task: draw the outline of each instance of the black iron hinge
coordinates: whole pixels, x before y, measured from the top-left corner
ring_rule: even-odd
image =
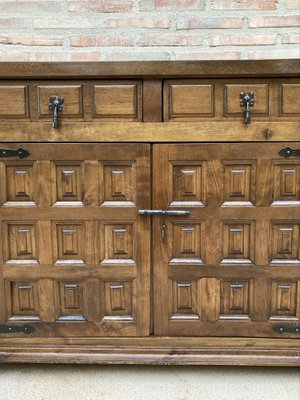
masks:
[[[300,326],[276,325],[272,328],[274,332],[279,333],[281,334],[286,333],[300,334]]]
[[[0,325],[0,334],[3,333],[22,333],[29,334],[31,333],[36,329],[31,326],[27,325],[21,325],[23,326],[17,325]]]

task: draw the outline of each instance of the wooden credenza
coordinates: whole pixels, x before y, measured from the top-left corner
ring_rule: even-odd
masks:
[[[264,61],[84,63],[0,63],[0,362],[120,363],[236,365],[300,365],[300,64],[298,60]],[[64,100],[54,111],[53,96]]]

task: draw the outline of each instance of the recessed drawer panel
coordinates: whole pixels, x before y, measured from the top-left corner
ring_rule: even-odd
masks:
[[[108,120],[116,120],[141,121],[142,119],[142,83],[134,81],[130,82],[112,82],[104,81],[98,83],[93,86],[93,118],[98,118]]]
[[[300,83],[286,83],[280,85],[280,115],[285,116],[293,116],[300,115]]]
[[[266,116],[269,115],[269,84],[242,83],[234,84],[225,84],[224,89],[224,116],[228,116],[241,115],[243,109],[240,104],[240,93],[243,92],[245,93],[250,92],[254,92],[254,97],[255,103],[252,109],[252,115],[262,115]]]
[[[27,85],[0,85],[0,118],[23,118],[28,116],[28,106]]]
[[[49,111],[49,99],[53,96],[57,96],[63,98],[64,100],[63,110],[60,115],[62,119],[66,117],[72,118],[76,117],[79,118],[83,117],[83,94],[82,85],[41,85],[37,87],[38,93],[38,113],[39,117],[44,118],[51,118],[51,111]]]
[[[184,81],[166,81],[164,91],[164,121],[175,120],[192,120],[210,117],[214,117],[214,84],[197,82],[197,80],[188,80]]]

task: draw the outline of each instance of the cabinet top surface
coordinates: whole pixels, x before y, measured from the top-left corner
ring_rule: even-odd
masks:
[[[113,62],[9,62],[0,62],[0,78],[4,79],[45,78],[76,78],[87,79],[91,78],[130,77],[138,77],[142,78],[161,77],[165,78],[180,77],[274,77],[290,76],[291,77],[300,76],[300,60],[294,59],[288,59],[284,60],[249,60],[227,61],[220,60],[216,61],[161,61]]]

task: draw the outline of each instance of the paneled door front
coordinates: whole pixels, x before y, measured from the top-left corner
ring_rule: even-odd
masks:
[[[138,215],[138,208],[150,208],[150,146],[146,144],[123,145],[99,144],[11,144],[3,143],[0,148],[8,150],[26,149],[31,155],[19,159],[16,154],[2,151],[0,161],[0,244],[0,325],[12,327],[14,338],[18,333],[18,327],[28,326],[31,336],[49,337],[96,336],[143,336],[149,334],[150,318],[150,221]]]
[[[285,158],[277,154],[284,148],[299,148],[299,143],[228,144],[190,144],[154,145],[154,209],[191,211],[189,216],[153,216],[154,264],[154,323],[156,335],[197,336],[298,337],[296,329],[299,325],[300,309],[300,158],[296,156]]]

